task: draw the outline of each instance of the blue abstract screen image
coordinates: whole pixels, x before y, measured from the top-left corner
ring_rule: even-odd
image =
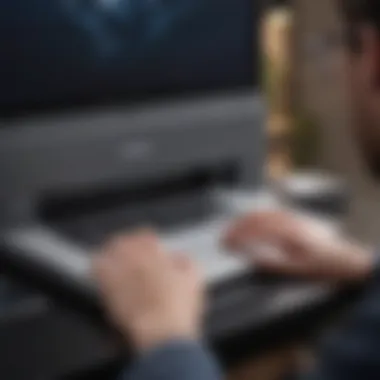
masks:
[[[257,80],[257,39],[254,32],[257,26],[258,9],[254,0],[0,0],[0,108],[2,113],[18,113],[27,110],[80,104],[100,104],[105,102],[124,101],[165,94],[192,91],[213,90],[255,85]]]

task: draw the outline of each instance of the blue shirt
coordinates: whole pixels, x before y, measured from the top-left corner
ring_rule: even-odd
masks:
[[[198,342],[192,341],[174,341],[169,342],[146,353],[137,359],[123,376],[122,380],[218,380],[222,379],[222,374],[215,359],[211,354],[203,345]]]

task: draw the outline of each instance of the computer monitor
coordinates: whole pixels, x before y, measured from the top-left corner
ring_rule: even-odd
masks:
[[[185,95],[196,96],[206,92],[253,89],[258,85],[258,32],[259,0],[23,0],[2,0],[0,6],[0,23],[2,32],[0,36],[0,112],[2,116],[17,117],[31,113],[104,105],[126,104],[166,97],[172,98]]]

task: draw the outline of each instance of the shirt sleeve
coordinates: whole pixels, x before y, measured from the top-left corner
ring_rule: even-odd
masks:
[[[209,351],[200,343],[188,341],[176,341],[174,342],[169,342],[151,351],[136,359],[129,369],[122,375],[121,380],[222,380],[222,375],[216,361]]]
[[[322,347],[319,355],[315,372],[299,377],[303,380],[356,380],[360,379],[373,380],[380,378],[380,260],[378,259],[377,265],[372,277],[369,282],[365,285],[363,297],[351,315],[344,321],[340,330],[335,332]]]

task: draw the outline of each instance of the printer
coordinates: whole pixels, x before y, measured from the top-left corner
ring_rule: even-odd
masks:
[[[328,287],[312,284],[255,281],[251,268],[242,259],[224,252],[219,243],[224,230],[235,217],[247,211],[279,206],[274,198],[262,188],[265,142],[264,127],[265,108],[260,95],[250,93],[237,95],[178,101],[165,105],[92,111],[88,113],[22,119],[4,126],[0,131],[1,220],[0,261],[2,270],[0,300],[0,373],[16,379],[36,378],[59,379],[71,378],[86,379],[95,376],[82,371],[94,368],[109,377],[112,370],[104,370],[126,350],[102,322],[100,303],[90,273],[91,258],[102,243],[115,234],[127,232],[143,226],[154,227],[169,250],[185,252],[203,268],[210,291],[210,307],[205,323],[205,337],[227,357],[237,355],[236,346],[250,351],[252,341],[241,342],[250,336],[248,331],[277,333],[273,325],[299,311],[309,310],[310,303],[316,306],[325,303],[332,291]]]
[[[188,253],[202,268],[210,285],[217,285],[234,278],[242,277],[247,268],[241,260],[224,253],[219,246],[219,240],[227,224],[239,211],[239,201],[247,202],[249,196],[252,208],[272,203],[267,196],[258,196],[262,181],[262,173],[265,144],[263,122],[265,108],[261,98],[253,93],[237,96],[174,102],[169,105],[102,111],[59,117],[28,118],[0,129],[1,224],[2,267],[13,274],[16,269],[17,278],[30,280],[28,284],[58,300],[67,297],[76,305],[87,302],[90,306],[96,303],[96,290],[90,278],[91,257],[104,241],[116,234],[144,226],[153,226],[169,249]],[[0,310],[0,352],[11,343],[17,353],[8,363],[21,360],[18,337],[28,346],[37,341],[47,349],[49,344],[60,345],[60,355],[78,362],[78,352],[71,351],[78,337],[76,330],[81,330],[82,340],[80,344],[88,348],[79,354],[87,358],[92,355],[93,335],[73,322],[72,330],[64,333],[51,326],[53,317],[47,325],[41,324],[41,319],[58,312],[45,299],[23,291],[4,280],[3,306]],[[55,334],[54,343],[41,339],[47,334]],[[32,325],[20,337],[20,326]],[[59,356],[48,360],[49,364],[62,360]],[[108,346],[99,342],[98,347]],[[6,352],[14,352],[8,347]]]
[[[69,118],[27,120],[12,128],[3,128],[0,132],[0,171],[2,186],[1,212],[3,241],[9,246],[30,252],[41,266],[50,265],[51,273],[64,273],[74,282],[81,282],[87,271],[90,255],[112,235],[149,225],[157,230],[170,250],[187,252],[199,261],[211,281],[228,276],[234,266],[238,272],[241,267],[239,260],[227,255],[221,259],[219,241],[224,228],[239,207],[232,204],[239,193],[258,191],[262,180],[264,141],[263,125],[264,107],[260,97],[252,95],[237,97],[172,103],[168,106],[94,113],[82,116],[74,115]]]
[[[163,1],[98,1],[4,0],[0,6],[0,22],[6,33],[1,34],[0,95],[0,377],[18,380],[111,379],[126,359],[125,349],[104,320],[96,289],[89,272],[92,254],[111,236],[145,226],[154,227],[169,250],[186,252],[203,268],[210,290],[210,309],[205,322],[205,336],[217,353],[225,357],[243,357],[237,348],[251,350],[253,342],[260,342],[260,332],[278,333],[273,324],[313,301],[315,305],[325,301],[328,290],[319,286],[290,284],[285,297],[283,283],[252,281],[251,270],[238,258],[227,255],[218,245],[222,232],[236,215],[260,207],[272,207],[276,202],[262,190],[265,152],[265,105],[259,89],[259,2],[245,0],[234,3],[229,0]]]

